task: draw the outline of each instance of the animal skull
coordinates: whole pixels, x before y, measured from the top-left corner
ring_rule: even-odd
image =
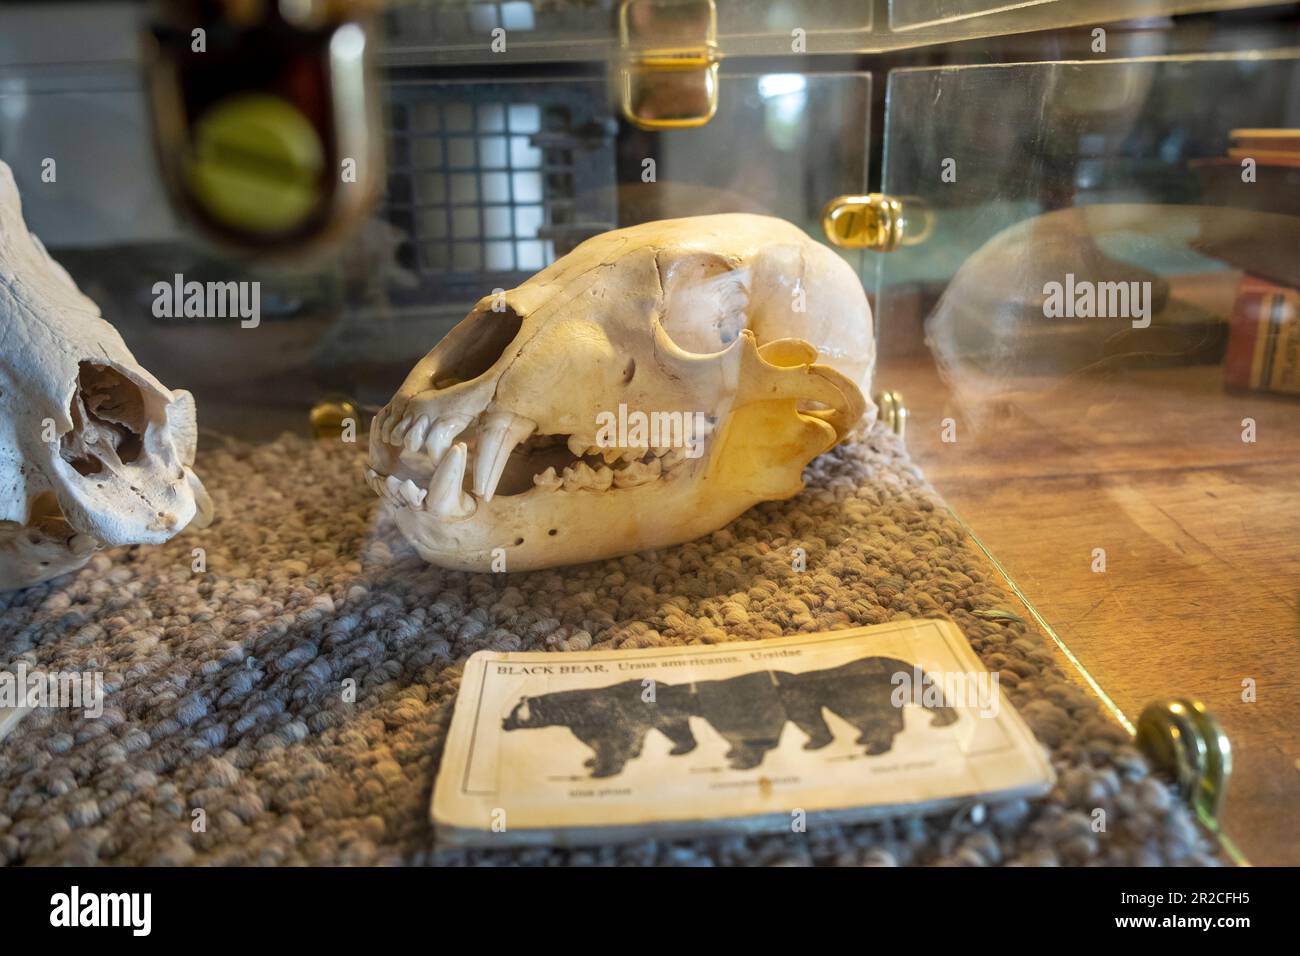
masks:
[[[426,561],[461,570],[523,570],[588,561],[685,542],[716,530],[759,501],[791,497],[802,488],[801,470],[812,458],[839,442],[873,405],[865,398],[875,358],[870,309],[854,270],[838,256],[782,220],[750,215],[717,215],[647,223],[590,239],[514,290],[485,298],[414,369],[371,426],[367,483],[394,508],[397,525]],[[684,422],[708,423],[693,435]]]
[[[26,227],[10,167],[0,161],[0,589],[26,587],[82,566],[99,546],[165,542],[199,514],[201,522],[210,518],[210,501],[192,470],[197,432],[194,403],[188,391],[170,391],[138,365],[116,331]]]

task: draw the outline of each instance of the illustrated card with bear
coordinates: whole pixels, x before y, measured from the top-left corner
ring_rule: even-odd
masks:
[[[466,665],[435,788],[431,809],[439,843],[465,846],[570,845],[721,832],[799,830],[830,819],[846,822],[941,808],[976,799],[987,801],[1038,795],[1050,789],[1055,777],[1044,750],[1001,693],[996,676],[982,667],[958,628],[947,620],[920,620],[750,642],[582,653],[475,653]]]

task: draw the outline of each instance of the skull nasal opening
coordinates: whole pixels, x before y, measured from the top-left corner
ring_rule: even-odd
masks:
[[[60,454],[80,475],[89,476],[103,472],[105,458],[126,464],[134,463],[142,453],[145,432],[149,423],[144,394],[138,386],[118,370],[109,366],[84,361],[79,364],[78,384],[69,410],[74,429],[60,438]]]
[[[439,348],[438,364],[433,373],[433,387],[437,390],[474,379],[485,373],[498,361],[520,332],[523,319],[512,309],[506,306],[501,312],[488,308],[473,313],[449,333]]]

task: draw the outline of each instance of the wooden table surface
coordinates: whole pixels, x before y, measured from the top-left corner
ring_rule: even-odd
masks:
[[[1234,746],[1234,767],[1224,815],[1225,831],[1253,864],[1300,864],[1300,614],[1300,399],[1225,392],[1217,365],[1117,370],[1069,382],[1018,382],[1016,394],[1005,400],[950,390],[926,351],[882,360],[874,388],[899,390],[910,413],[905,437],[916,462],[1130,721],[1157,697],[1198,696],[1217,716]],[[1256,421],[1257,442],[1241,441],[1245,417]],[[956,442],[942,441],[946,418],[956,422]],[[1105,572],[1093,571],[1095,548],[1105,550]]]

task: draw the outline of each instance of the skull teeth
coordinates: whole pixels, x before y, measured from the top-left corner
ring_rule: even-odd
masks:
[[[468,460],[468,449],[466,443],[456,443],[448,451],[439,464],[430,482],[427,495],[425,510],[439,516],[451,518],[464,518],[473,514],[477,506],[472,496],[464,492],[462,487]]]
[[[613,475],[615,487],[621,488],[628,487],[634,487],[654,481],[661,475],[662,467],[660,459],[652,457],[649,462],[635,461]]]
[[[427,494],[426,490],[420,488],[411,480],[407,479],[402,484],[400,488],[400,494],[404,501],[412,508],[419,508],[422,504]]]
[[[515,447],[537,429],[537,423],[507,411],[497,411],[486,414],[479,435],[478,446],[474,470],[473,490],[476,494],[489,502],[493,496],[508,459]]]
[[[438,419],[428,430],[423,443],[424,452],[433,462],[440,462],[454,441],[470,424],[471,418],[465,415],[453,414]]]
[[[551,490],[557,490],[562,487],[563,481],[557,474],[555,468],[552,466],[547,468],[543,473],[533,476],[533,482],[535,486]]]
[[[432,423],[427,415],[419,415],[414,422],[405,433],[403,444],[408,451],[415,452],[424,444]]]
[[[509,458],[516,447],[535,433],[538,425],[529,419],[502,410],[484,414],[475,430],[472,495],[465,490],[465,475],[470,466],[470,443],[453,441],[475,422],[470,416],[454,414],[436,418],[411,412],[394,423],[385,409],[376,423],[381,439],[383,430],[389,430],[392,445],[412,454],[419,453],[435,463],[435,471],[425,490],[411,480],[381,474],[372,468],[366,470],[366,483],[377,495],[394,504],[450,518],[464,518],[474,513],[479,500],[491,501]],[[533,487],[554,492],[602,491],[637,487],[654,482],[694,456],[685,447],[599,447],[583,436],[542,435],[533,439],[539,448],[550,448],[563,442],[578,460],[559,471],[552,465],[532,477]]]

